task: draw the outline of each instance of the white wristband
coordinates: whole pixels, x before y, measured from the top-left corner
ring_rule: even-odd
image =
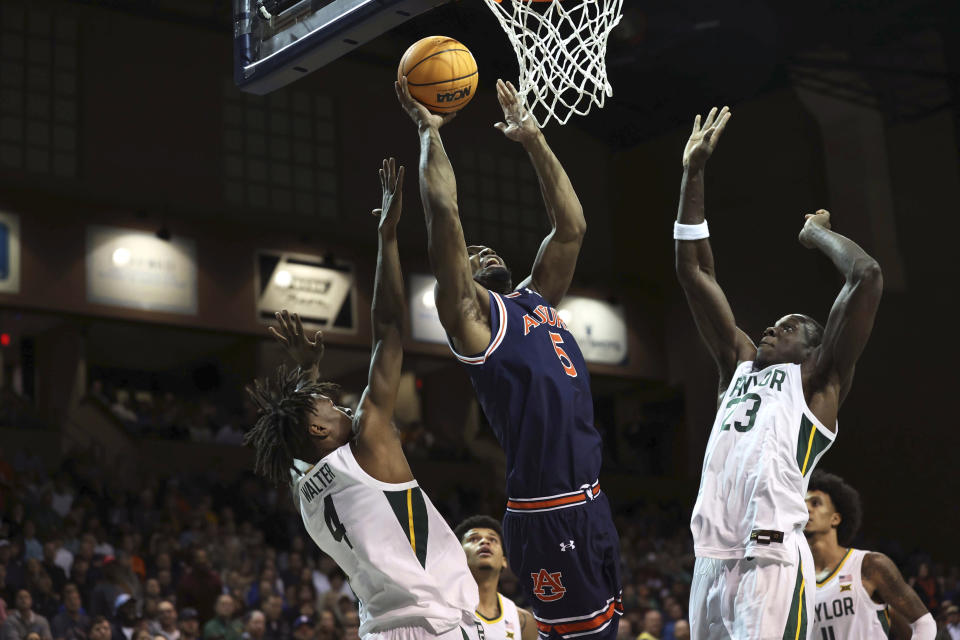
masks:
[[[682,224],[675,221],[674,228],[674,239],[679,240],[699,240],[709,237],[709,232],[707,223],[705,220],[701,223],[697,224]]]
[[[932,614],[928,613],[914,621],[910,626],[912,631],[912,640],[934,640],[937,633],[937,626]]]

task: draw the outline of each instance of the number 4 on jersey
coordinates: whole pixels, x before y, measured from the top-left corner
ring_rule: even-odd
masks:
[[[328,494],[324,500],[324,519],[329,531],[336,542],[345,541],[349,548],[354,548],[348,537],[344,526],[340,521],[333,503],[332,496]]]

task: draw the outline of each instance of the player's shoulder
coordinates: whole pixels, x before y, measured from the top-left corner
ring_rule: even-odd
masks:
[[[890,557],[883,553],[879,552],[862,550],[863,556],[861,563],[861,575],[872,582],[903,581],[902,575],[896,564]]]

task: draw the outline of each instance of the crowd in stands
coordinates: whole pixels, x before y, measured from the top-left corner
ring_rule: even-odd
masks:
[[[308,539],[287,490],[270,487],[248,474],[231,480],[220,475],[143,479],[139,487],[123,485],[112,468],[91,452],[75,453],[53,471],[28,452],[0,452],[0,640],[358,640],[358,606],[342,571]],[[690,637],[686,614],[693,557],[684,509],[654,505],[620,511],[616,521],[621,538],[625,615],[620,625],[619,640],[684,640]],[[960,635],[960,614],[952,603],[960,602],[960,571],[919,562],[909,579],[938,618],[945,639]],[[498,505],[480,495],[441,498],[437,505],[452,522],[478,511],[498,515]],[[502,579],[501,592],[524,605],[517,579],[509,573]]]

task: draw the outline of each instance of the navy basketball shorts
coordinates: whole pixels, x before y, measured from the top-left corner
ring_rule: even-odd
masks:
[[[581,491],[550,497],[509,501],[503,524],[504,540],[510,566],[519,579],[532,606],[541,638],[584,638],[588,640],[613,640],[617,635],[619,619],[623,612],[621,597],[619,541],[606,497],[596,484]]]

